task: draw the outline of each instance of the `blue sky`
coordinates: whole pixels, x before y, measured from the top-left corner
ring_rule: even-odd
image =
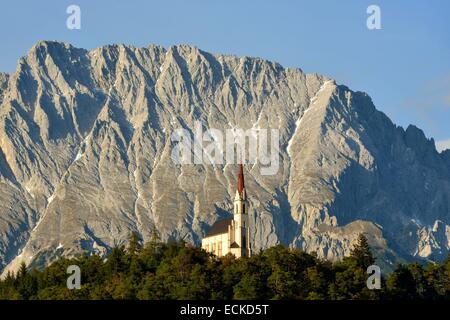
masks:
[[[19,57],[24,55],[37,40],[59,40],[69,42],[76,46],[91,49],[105,44],[122,43],[143,46],[150,44],[191,44],[209,52],[256,56],[276,61],[287,67],[298,67],[307,72],[315,72],[329,76],[353,89],[368,92],[378,108],[384,112],[396,123],[405,127],[410,123],[422,128],[427,136],[440,140],[450,140],[450,0],[376,0],[252,1],[227,0],[155,1],[107,1],[55,0],[30,1],[16,0],[0,6],[0,71],[13,72]],[[381,10],[382,30],[368,30],[366,26],[367,6],[377,4]],[[67,8],[71,3],[81,7],[81,30],[70,30],[66,28]]]

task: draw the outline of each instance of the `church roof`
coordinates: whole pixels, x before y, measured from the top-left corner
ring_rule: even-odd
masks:
[[[216,221],[208,232],[205,237],[208,237],[228,232],[228,226],[231,225],[233,218],[226,218],[228,219],[224,219]]]
[[[232,248],[240,248],[240,246],[235,242],[234,242],[229,246]]]

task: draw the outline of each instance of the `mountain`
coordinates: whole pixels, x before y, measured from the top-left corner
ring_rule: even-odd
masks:
[[[410,125],[406,130],[393,124],[387,116],[377,110],[367,94],[353,91],[324,76],[309,74],[262,59],[211,54],[188,45],[137,48],[123,45],[108,45],[89,51],[58,42],[40,41],[20,60],[14,73],[0,75],[0,260],[2,271],[15,270],[22,261],[32,266],[42,266],[60,256],[69,256],[85,251],[105,254],[111,247],[125,243],[133,231],[147,241],[155,226],[163,240],[182,239],[198,244],[207,230],[216,220],[230,215],[236,185],[236,165],[176,165],[171,158],[171,133],[180,127],[193,132],[197,120],[206,128],[228,129],[233,128],[277,128],[280,134],[280,166],[275,175],[261,175],[259,163],[245,167],[246,188],[250,204],[251,236],[255,251],[280,243],[295,246],[335,261],[349,253],[359,234],[364,231],[377,253],[387,265],[401,259],[441,259],[450,252],[450,152],[437,153],[433,139],[428,140],[420,129]]]

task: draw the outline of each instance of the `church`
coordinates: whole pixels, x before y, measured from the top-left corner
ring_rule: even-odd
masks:
[[[234,199],[234,214],[232,218],[225,219],[215,222],[207,234],[202,240],[202,248],[218,256],[224,256],[230,253],[237,257],[247,256],[251,256],[251,248],[250,235],[247,209],[248,211],[246,192],[244,182],[243,165],[239,164],[239,169],[236,193]]]

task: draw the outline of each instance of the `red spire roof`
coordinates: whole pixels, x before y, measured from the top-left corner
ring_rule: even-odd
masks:
[[[244,187],[244,183],[243,166],[241,162],[239,169],[238,179],[238,183],[237,188],[240,195],[242,194]]]

